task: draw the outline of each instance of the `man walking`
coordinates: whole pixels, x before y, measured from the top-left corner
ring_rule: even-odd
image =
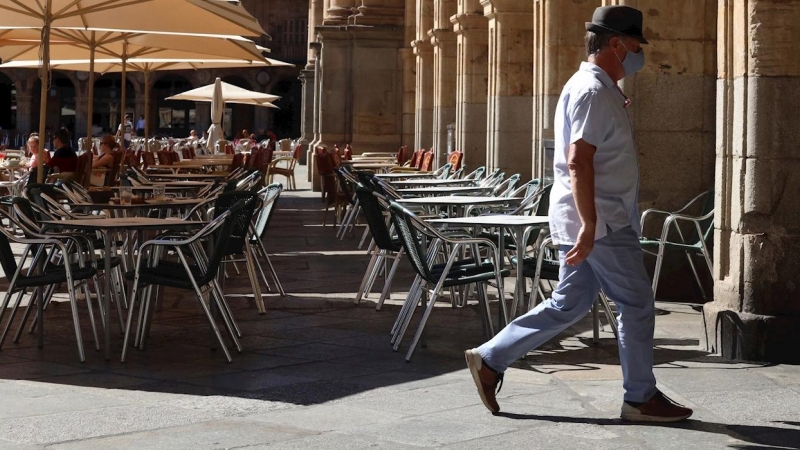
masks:
[[[642,12],[628,6],[607,6],[596,9],[591,22],[586,23],[586,42],[588,59],[564,87],[555,114],[554,184],[551,192],[550,223],[553,241],[559,246],[560,281],[550,298],[512,322],[491,340],[478,348],[466,351],[467,363],[484,404],[492,412],[499,412],[495,391],[509,365],[529,351],[538,347],[586,315],[602,289],[616,304],[619,310],[619,332],[618,341],[625,393],[621,413],[622,419],[633,421],[669,422],[687,419],[693,412],[668,399],[657,389],[653,369],[654,297],[644,265],[638,237],[640,233],[638,206],[638,165],[632,127],[627,111],[630,102],[617,85],[618,81],[641,70],[644,64]]]

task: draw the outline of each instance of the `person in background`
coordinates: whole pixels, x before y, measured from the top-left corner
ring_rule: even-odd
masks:
[[[69,145],[70,139],[70,135],[68,131],[62,128],[55,132],[53,138],[53,145],[56,149],[52,157],[46,165],[53,169],[57,169],[61,173],[74,173],[77,169],[78,157],[75,151]]]
[[[136,124],[136,130],[137,136],[144,136],[145,134],[145,128],[146,124],[144,116],[142,114],[138,120]]]
[[[192,129],[190,132],[190,136],[188,138],[189,141],[195,141],[199,140],[196,130]]]
[[[99,156],[92,161],[92,169],[111,169],[114,161],[113,151],[117,150],[119,145],[116,141],[115,137],[111,135],[106,135],[101,138],[99,146]],[[93,170],[90,182],[92,186],[104,186],[106,177],[108,171],[103,170],[97,171]]]
[[[116,135],[117,138],[123,137],[124,145],[126,149],[130,147],[130,143],[132,138],[133,129],[132,116],[126,113],[124,123],[119,125]],[[124,124],[124,133],[123,130],[123,126]]]
[[[49,152],[45,150],[40,152],[39,145],[40,143],[39,136],[32,133],[27,142],[27,149],[30,155],[30,158],[27,165],[28,168],[32,168],[37,166],[40,153],[43,160],[43,164],[48,164],[50,157]]]

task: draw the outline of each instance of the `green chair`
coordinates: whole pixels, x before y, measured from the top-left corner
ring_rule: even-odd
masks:
[[[646,253],[656,256],[656,263],[652,287],[655,296],[657,289],[665,250],[675,250],[684,252],[690,265],[703,298],[707,298],[691,255],[703,255],[709,270],[713,274],[713,267],[711,255],[713,240],[714,193],[713,189],[697,196],[678,211],[671,212],[649,209],[642,214],[641,221],[642,230],[644,230],[647,217],[655,216],[666,216],[663,223],[661,236],[657,239],[643,237],[640,241],[642,248]],[[685,212],[702,200],[703,202],[699,215],[693,216]],[[681,223],[691,224],[691,231],[686,237],[680,227]],[[676,232],[678,240],[673,239],[669,234],[673,228]]]

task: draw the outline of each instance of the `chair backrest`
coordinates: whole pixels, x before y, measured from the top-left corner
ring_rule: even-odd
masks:
[[[407,162],[409,158],[408,151],[408,146],[404,145],[399,148],[397,155],[397,159],[396,161],[398,166],[401,166]]]
[[[26,237],[32,237],[29,232],[34,230],[38,232],[41,228],[41,221],[51,219],[51,217],[45,217],[43,213],[35,209],[32,204],[28,199],[21,197],[14,197],[12,200],[12,206],[20,223],[25,226],[22,227]],[[6,273],[8,275],[7,270]]]
[[[233,191],[231,192],[226,192],[218,196],[214,204],[214,210],[215,218],[219,216],[230,209],[239,202],[242,201],[242,208],[238,210],[234,215],[234,223],[229,232],[229,238],[227,247],[225,251],[225,255],[239,254],[243,252],[244,247],[252,219],[256,209],[260,206],[261,202],[260,198],[257,193],[249,191]]]
[[[434,151],[430,150],[429,151],[425,153],[422,159],[422,163],[420,166],[419,170],[422,171],[431,171],[431,170],[433,166],[433,152]]]
[[[492,191],[492,195],[496,196],[507,197],[514,189],[516,185],[521,177],[520,174],[514,174],[507,179],[495,186],[494,190]]]
[[[208,256],[208,264],[206,268],[206,272],[202,279],[196,280],[199,285],[204,285],[211,281],[217,275],[222,259],[229,254],[227,252],[231,238],[232,240],[231,231],[236,225],[238,213],[244,208],[244,200],[234,204],[218,215],[197,234],[201,236],[213,236],[213,245]]]
[[[377,247],[383,250],[392,251],[397,251],[400,249],[394,245],[391,234],[385,220],[383,213],[383,209],[375,195],[374,191],[360,182],[356,187],[356,195],[358,199],[371,234]]]
[[[0,265],[9,281],[9,283],[16,272],[18,267],[17,262],[10,244],[9,231],[4,227],[0,227]]]
[[[155,157],[153,153],[151,152],[146,151],[142,153],[143,168],[144,166],[145,170],[148,166],[155,165]]]
[[[390,202],[390,211],[393,223],[414,270],[422,279],[428,282],[435,283],[436,281],[427,262],[427,253],[425,248],[419,238],[418,230],[414,223],[412,218],[414,214],[396,202]]]
[[[159,150],[157,153],[159,165],[172,165],[172,159],[169,150]]]
[[[350,181],[346,175],[347,168],[343,167],[338,167],[340,168],[335,169],[335,173],[339,182],[339,187],[345,196],[347,200],[350,204],[354,204],[353,195],[351,190]]]
[[[244,164],[245,155],[241,153],[234,155],[231,165],[229,167],[229,172],[232,172],[240,167]]]
[[[105,186],[115,186],[123,161],[123,157],[125,156],[125,151],[118,150],[112,152],[113,160],[112,165],[109,171],[106,175]]]
[[[225,154],[234,154],[234,147],[232,144],[226,143],[224,146],[224,150]]]
[[[455,151],[450,154],[448,161],[452,166],[454,170],[458,171],[461,167],[462,162],[463,158],[463,152],[457,151]]]
[[[702,208],[699,215],[708,217],[700,221],[700,230],[702,234],[702,239],[711,253],[713,244],[714,214],[713,216],[715,195],[714,188],[706,192]],[[695,227],[686,243],[699,243],[700,237],[697,232]]]
[[[351,160],[353,159],[352,150],[348,145],[344,150],[343,156],[344,160]]]
[[[436,178],[443,179],[447,179],[453,166],[448,162],[438,169],[431,174]]]
[[[91,184],[92,166],[92,162],[95,155],[91,152],[85,152],[79,156],[76,171],[74,177],[75,181],[76,181],[83,186],[88,188]]]
[[[268,227],[283,188],[280,183],[275,183],[264,187],[261,191],[257,192],[261,199],[261,207],[255,221],[254,228],[254,234],[251,239],[261,239],[265,231]]]
[[[422,157],[425,151],[424,149],[420,149],[415,151],[412,153],[411,158],[409,166],[415,169],[419,169],[421,165],[422,161]]]

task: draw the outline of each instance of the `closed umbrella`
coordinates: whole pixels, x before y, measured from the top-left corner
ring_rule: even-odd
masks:
[[[221,126],[224,108],[224,102],[222,94],[222,82],[220,78],[216,78],[214,85],[214,94],[211,103],[211,119],[212,123],[207,133],[208,137],[207,142],[207,146],[209,153],[214,153],[215,145],[219,139],[219,130]]]
[[[245,10],[240,4],[222,0],[41,0],[34,1],[9,0],[0,0],[0,27],[32,27],[41,30],[39,58],[42,62],[39,75],[41,80],[40,131],[45,137],[47,92],[50,82],[50,36],[53,27],[74,27],[79,28],[102,27],[124,30],[165,31],[180,33],[198,33],[251,36],[259,36],[266,34],[256,19]],[[41,182],[42,172],[41,167],[38,172]]]

